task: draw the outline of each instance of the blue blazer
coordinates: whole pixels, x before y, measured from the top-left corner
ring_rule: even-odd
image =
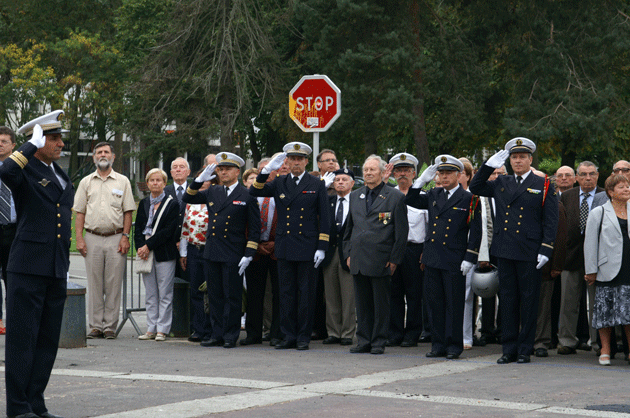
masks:
[[[17,215],[17,232],[10,251],[7,271],[23,274],[34,275],[66,280],[69,267],[69,251],[71,240],[71,210],[74,199],[74,187],[66,173],[54,162],[55,171],[67,182],[65,189],[61,189],[55,174],[38,159],[33,157],[38,149],[32,144],[27,142],[5,160],[0,170],[0,177],[13,193]]]
[[[491,255],[501,258],[522,261],[536,262],[538,253],[544,255],[551,260],[556,237],[559,213],[557,196],[553,184],[550,184],[543,206],[544,185],[545,179],[531,172],[518,188],[514,175],[504,175],[491,182],[487,180],[495,170],[484,163],[470,183],[470,191],[479,196],[495,197],[496,215],[494,225],[494,233],[491,246]]]
[[[161,210],[165,210],[158,224],[154,226],[155,232],[149,239],[145,239],[143,232],[147,224],[150,210],[150,197],[148,196],[141,200],[137,211],[134,229],[134,237],[136,248],[140,248],[146,244],[148,248],[154,252],[155,261],[161,262],[178,259],[179,255],[176,245],[178,241],[179,235],[177,235],[179,205],[175,197],[164,207],[168,196],[167,194],[156,210],[155,219],[157,219],[158,214]]]
[[[447,200],[443,188],[439,187],[430,190],[425,194],[421,194],[419,189],[409,189],[405,203],[410,206],[420,209],[427,209],[429,219],[424,249],[422,257],[422,263],[431,268],[447,270],[459,270],[463,259],[475,264],[478,257],[482,233],[481,216],[481,202],[477,203],[469,224],[468,220],[471,202],[473,195],[460,186],[454,194]]]
[[[306,172],[295,189],[288,185],[291,175],[281,176],[266,184],[268,174],[260,173],[249,190],[252,195],[258,197],[273,197],[276,205],[277,219],[275,254],[278,259],[284,259],[292,261],[312,261],[316,250],[326,251],[328,247],[331,222],[328,196],[324,182]]]

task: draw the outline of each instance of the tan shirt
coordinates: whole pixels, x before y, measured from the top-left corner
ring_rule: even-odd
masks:
[[[82,179],[76,191],[73,210],[85,214],[84,228],[102,233],[109,233],[123,227],[123,218],[124,212],[136,210],[136,205],[134,200],[130,183],[127,177],[112,170],[104,181],[96,171]]]

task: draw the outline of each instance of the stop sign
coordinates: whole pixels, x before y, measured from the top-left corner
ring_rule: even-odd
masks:
[[[311,75],[309,76],[303,76],[290,92],[289,97],[289,110],[290,116],[299,127],[305,132],[321,132],[325,131],[334,123],[341,113],[341,93],[338,87],[325,75]]]

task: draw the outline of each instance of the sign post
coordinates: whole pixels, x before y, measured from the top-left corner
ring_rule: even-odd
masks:
[[[290,92],[289,97],[289,110],[290,116],[303,132],[313,132],[313,152],[314,156],[319,155],[319,133],[327,130],[337,119],[341,113],[341,93],[338,87],[325,75],[312,75],[308,76],[303,76]],[[313,158],[313,169],[317,170],[316,158]]]

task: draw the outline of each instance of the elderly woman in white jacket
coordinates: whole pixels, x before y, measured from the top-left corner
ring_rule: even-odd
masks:
[[[593,327],[599,330],[602,346],[599,361],[600,365],[610,365],[610,357],[611,331],[612,327],[619,325],[623,326],[626,336],[630,342],[630,233],[628,229],[628,213],[630,209],[630,183],[625,176],[618,174],[613,174],[606,180],[605,189],[610,198],[609,202],[592,210],[589,215],[585,231],[584,253],[585,257],[585,279],[589,285],[596,285],[593,319]]]

